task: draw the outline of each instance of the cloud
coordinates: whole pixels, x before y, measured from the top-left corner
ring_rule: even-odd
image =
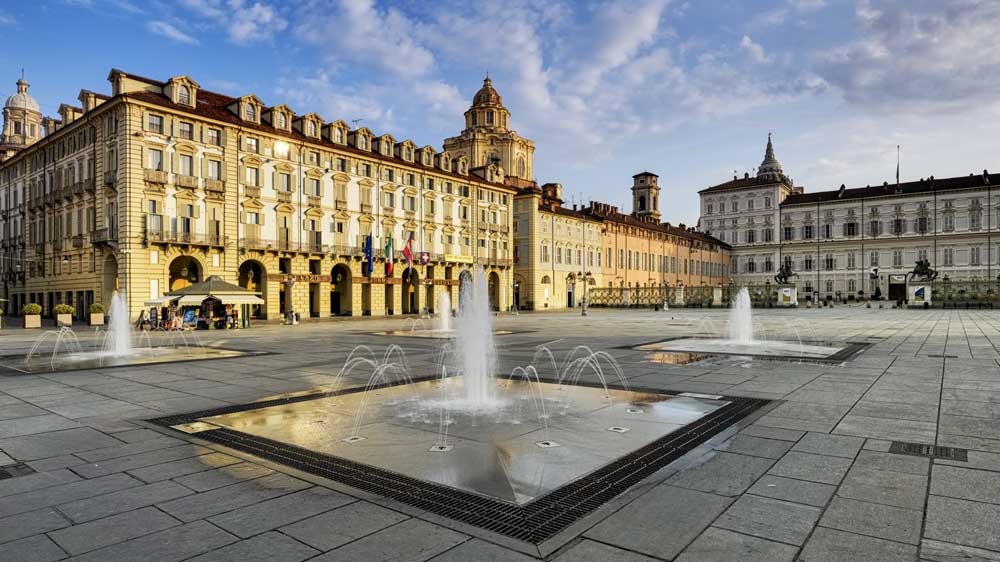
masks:
[[[740,46],[751,58],[756,64],[762,64],[770,62],[770,58],[766,56],[763,48],[760,44],[756,43],[747,35],[744,34],[740,42]]]
[[[0,25],[12,25],[17,22],[13,15],[10,15],[3,12],[0,12]]]
[[[995,23],[1000,20],[1000,2],[974,2],[966,0],[895,2],[884,0],[862,0],[855,11],[859,39],[823,52],[815,69],[818,75],[840,90],[847,100],[860,105],[885,105],[904,104],[909,110],[959,111],[974,103],[996,103],[994,93],[1000,85],[1000,37],[996,34]]]
[[[146,26],[149,31],[153,33],[167,38],[179,43],[191,45],[196,45],[199,43],[197,39],[185,33],[173,25],[167,22],[154,20],[147,22]]]
[[[276,34],[285,30],[288,26],[288,22],[274,6],[261,2],[247,2],[243,0],[181,0],[180,5],[202,18],[205,23],[222,28],[231,42],[242,45],[271,41]]]

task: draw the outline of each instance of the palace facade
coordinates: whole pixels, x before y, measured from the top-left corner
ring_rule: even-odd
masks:
[[[1000,238],[993,240],[1000,211],[999,201],[992,198],[992,186],[1000,182],[1000,174],[980,173],[941,179],[931,177],[903,183],[889,183],[808,193],[783,173],[769,137],[764,159],[754,178],[748,175],[700,191],[700,229],[733,245],[731,276],[740,284],[758,285],[772,280],[780,264],[788,264],[797,275],[792,280],[804,297],[817,293],[818,298],[853,298],[874,293],[877,286],[890,299],[905,298],[905,276],[918,260],[929,260],[931,267],[952,279],[995,279],[1000,270]]]
[[[457,304],[459,283],[477,263],[485,267],[492,307],[508,309],[512,298],[512,207],[517,190],[506,178],[507,169],[530,178],[534,145],[509,129],[509,115],[488,78],[475,96],[462,135],[446,141],[444,151],[310,114],[300,115],[285,104],[269,106],[252,93],[236,98],[204,90],[192,79],[181,75],[163,81],[111,70],[111,95],[81,90],[78,106],[61,105],[58,118],[43,118],[23,79],[5,105],[0,160],[0,274],[9,310],[17,312],[27,302],[38,302],[48,312],[58,303],[74,304],[81,318],[92,302],[108,303],[114,290],[125,291],[133,316],[150,300],[214,274],[260,293],[267,303],[253,309],[256,317],[274,317],[292,309],[304,316],[408,314],[433,309],[444,292]],[[408,242],[413,261],[402,258]]]

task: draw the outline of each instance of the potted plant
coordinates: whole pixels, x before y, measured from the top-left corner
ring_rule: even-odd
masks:
[[[53,312],[56,317],[57,326],[62,327],[67,326],[72,326],[73,319],[72,316],[75,312],[75,308],[71,305],[59,303],[53,307]]]
[[[104,315],[106,310],[104,305],[100,303],[92,303],[90,306],[89,325],[94,326],[100,326],[104,325],[105,321]]]
[[[24,315],[24,328],[41,328],[41,318],[42,306],[36,303],[28,303],[23,306],[22,311]]]

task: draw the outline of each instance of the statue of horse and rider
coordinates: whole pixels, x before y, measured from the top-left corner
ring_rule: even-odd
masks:
[[[914,269],[910,273],[911,279],[926,282],[932,281],[937,278],[938,272],[930,267],[930,263],[928,259],[922,259],[916,261]]]
[[[774,278],[775,282],[780,285],[788,284],[791,277],[797,276],[797,274],[793,272],[790,263],[785,263],[780,266],[778,271]]]

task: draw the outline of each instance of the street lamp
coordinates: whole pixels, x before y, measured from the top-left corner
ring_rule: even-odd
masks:
[[[581,316],[587,316],[588,314],[587,308],[588,304],[589,283],[592,278],[592,273],[588,271],[582,271],[577,273],[577,277],[583,280],[584,287],[581,311]]]

